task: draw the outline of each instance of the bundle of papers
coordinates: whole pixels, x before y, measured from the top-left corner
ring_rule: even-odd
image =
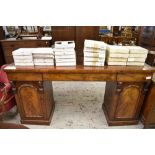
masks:
[[[107,48],[107,56],[106,61],[108,65],[126,65],[127,63],[127,62],[129,55],[129,49],[124,46],[110,45],[108,45]]]
[[[34,50],[32,52],[33,59],[35,67],[36,66],[54,66],[54,53],[52,48],[34,48]]]
[[[127,65],[132,66],[144,66],[145,61],[147,57],[148,51],[148,50],[139,46],[126,46],[129,50],[129,56],[128,58]]]
[[[32,53],[33,49],[34,48],[19,48],[21,49],[14,50],[12,53],[15,65],[16,66],[34,66]]]
[[[76,58],[75,49],[75,45],[74,41],[56,41],[54,47],[55,60],[56,66],[76,66]]]
[[[104,66],[105,62],[105,58],[106,46],[107,46],[104,42],[100,41],[89,40],[85,40],[84,45],[84,66]]]

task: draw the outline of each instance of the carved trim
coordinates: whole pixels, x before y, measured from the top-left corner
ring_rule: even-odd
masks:
[[[16,94],[17,90],[13,81],[10,81],[10,82],[12,89],[12,93],[15,94]]]
[[[148,80],[144,86],[143,92],[145,96],[146,94],[147,93],[152,82],[151,78],[150,80]]]
[[[18,87],[18,91],[20,91],[20,89],[22,89],[24,87],[33,87],[31,88],[38,89],[32,85],[28,84],[23,84]]]
[[[43,82],[41,81],[38,82],[39,85],[38,89],[41,93],[42,92],[44,91]]]
[[[123,82],[118,82],[117,85],[116,89],[116,93],[120,93],[122,90],[123,86]]]

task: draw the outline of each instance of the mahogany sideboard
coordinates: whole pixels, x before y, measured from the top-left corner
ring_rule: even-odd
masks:
[[[13,63],[4,68],[7,73],[9,80],[11,81],[21,119],[21,123],[32,124],[42,124],[49,125],[54,109],[54,102],[53,97],[52,86],[51,81],[106,81],[105,95],[102,107],[109,125],[124,125],[137,124],[140,119],[140,113],[144,98],[150,88],[152,75],[155,71],[152,67],[146,65],[143,67],[115,66],[93,67],[86,67],[82,66],[70,67],[26,67],[16,68]]]
[[[36,39],[18,40],[14,39],[16,40],[1,40],[1,45],[2,47],[5,60],[5,63],[9,64],[14,62],[13,60],[12,51],[13,51],[19,48],[28,48],[43,47],[47,47],[51,46],[51,40],[42,40]]]

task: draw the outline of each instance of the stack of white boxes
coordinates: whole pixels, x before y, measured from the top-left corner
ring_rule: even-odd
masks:
[[[107,44],[103,43],[105,42],[90,40],[85,40],[84,45],[84,66],[104,66],[105,62],[105,58],[106,48]]]
[[[145,61],[147,57],[148,51],[148,50],[139,46],[127,46],[127,47],[129,50],[129,55],[127,65],[132,66],[144,66]]]
[[[34,48],[19,48],[21,49],[14,50],[12,53],[15,65],[16,66],[34,66],[32,53],[33,49]]]
[[[36,66],[54,66],[54,53],[52,48],[34,48],[34,50],[32,52],[33,59],[35,67]]]
[[[55,58],[55,62],[56,66],[76,66],[76,61],[75,46],[75,42],[73,41],[56,41],[54,47]]]
[[[106,59],[107,65],[127,65],[127,62],[129,54],[129,49],[124,46],[110,45],[108,45],[107,48],[107,55]]]

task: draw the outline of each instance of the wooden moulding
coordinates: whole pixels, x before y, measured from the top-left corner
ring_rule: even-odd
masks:
[[[26,73],[22,72],[24,73],[7,73],[8,79],[12,81],[42,81],[42,74],[38,73],[33,74],[35,73]]]
[[[127,73],[125,74],[118,74],[117,77],[117,81],[128,82],[144,82],[152,78],[152,74],[148,73],[143,74],[139,74],[135,73],[136,74]]]
[[[80,74],[76,73],[78,74],[43,74],[43,80],[61,81],[115,81],[116,79],[116,74]]]

